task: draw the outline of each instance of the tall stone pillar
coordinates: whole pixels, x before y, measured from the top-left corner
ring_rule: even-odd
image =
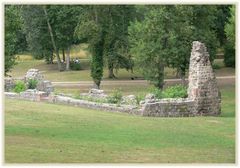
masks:
[[[194,113],[197,115],[216,115],[220,114],[221,110],[221,97],[219,89],[217,85],[217,83],[216,78],[214,73],[209,59],[209,55],[205,46],[204,43],[198,42],[199,41],[194,41],[193,43],[190,60],[189,73],[189,81],[188,94],[188,98],[193,99],[195,102],[195,109]]]

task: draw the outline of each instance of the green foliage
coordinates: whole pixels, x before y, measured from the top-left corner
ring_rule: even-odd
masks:
[[[28,89],[36,89],[38,82],[38,81],[34,79],[30,79],[27,81],[27,85]]]
[[[110,94],[107,98],[108,103],[119,104],[120,104],[121,101],[123,96],[121,91],[119,90],[114,90],[111,95]]]
[[[109,77],[112,78],[115,76],[113,72],[113,69],[117,70],[120,68],[124,68],[127,70],[132,70],[133,65],[133,61],[130,54],[129,53],[128,30],[128,26],[130,21],[134,19],[135,9],[133,5],[111,5],[105,7],[108,8],[108,13],[105,14],[105,17],[108,17],[107,23],[105,29],[106,35],[104,41],[104,58],[107,64],[108,70],[112,72],[112,74],[109,74]]]
[[[27,38],[28,46],[30,51],[36,59],[45,59],[47,63],[53,63],[53,53],[54,49],[51,42],[51,38],[48,27],[46,17],[44,13],[42,5],[23,5],[22,15],[24,20],[24,26],[26,35],[27,33]],[[61,49],[65,49],[78,41],[73,37],[74,31],[76,26],[78,22],[78,18],[81,13],[82,6],[76,5],[71,5],[73,6],[65,5],[47,5],[46,10],[48,14],[47,16],[49,21],[51,25],[52,31],[57,48],[57,52]]]
[[[11,5],[6,5],[5,8],[5,44],[4,55],[5,55],[4,59],[5,63],[4,74],[7,75],[7,74],[15,64],[16,55],[15,57],[15,55],[18,51],[19,32],[21,29],[21,21],[22,21],[19,13],[19,9],[17,6]]]
[[[187,93],[187,88],[185,86],[181,85],[174,85],[176,86],[171,86],[165,89],[162,93],[164,98],[186,98],[188,96]]]
[[[225,30],[227,38],[227,43],[225,44],[224,51],[224,62],[226,66],[231,67],[235,67],[235,7],[234,5],[231,9],[231,16],[227,25],[226,23]]]
[[[43,58],[49,63],[51,63],[51,58],[53,54],[53,49],[49,32],[48,32],[46,19],[43,12],[42,6],[38,5],[23,5],[23,9],[21,13],[22,16],[24,21],[24,32],[25,32],[27,36],[26,37],[28,46],[28,50],[32,53],[33,58],[38,59],[43,59]]]
[[[136,97],[137,104],[141,104],[139,103],[144,100],[146,95],[145,93],[139,93],[141,94],[137,94]]]
[[[230,67],[235,67],[235,47],[232,46],[231,43],[226,43],[224,49],[224,62],[225,66]]]
[[[103,70],[104,58],[107,63],[108,69],[112,71],[113,69],[126,68],[127,70],[132,69],[133,64],[130,56],[128,52],[128,42],[127,37],[128,25],[131,18],[132,20],[132,13],[134,10],[134,6],[122,5],[91,5],[84,8],[83,13],[79,19],[79,22],[75,32],[79,40],[87,39],[92,56],[91,67],[91,77],[98,88],[102,79],[103,74]]]
[[[76,27],[75,34],[79,40],[86,39],[87,39],[89,46],[88,46],[92,55],[91,62],[91,76],[97,88],[99,89],[103,74],[103,53],[104,47],[103,49],[105,35],[104,30],[104,28],[106,24],[106,17],[104,17],[104,13],[106,13],[106,8],[105,10],[104,6],[95,5],[93,6],[88,6],[82,11],[84,11],[79,20],[78,26]]]
[[[24,82],[22,81],[17,81],[13,90],[13,91],[18,93],[22,92],[26,90],[26,86]]]
[[[220,46],[224,46],[224,45],[226,42],[226,32],[225,34],[224,28],[226,24],[227,23],[230,16],[231,16],[230,11],[230,7],[231,9],[232,5],[217,5],[217,9],[215,23],[215,28],[218,40],[220,42]]]
[[[215,17],[216,6],[206,5],[161,5],[157,6],[146,6],[147,9],[144,15],[144,19],[139,21],[132,22],[129,28],[129,38],[131,46],[130,50],[135,59],[136,63],[144,77],[156,86],[161,89],[163,88],[164,72],[164,67],[169,66],[177,69],[183,77],[185,76],[185,72],[188,67],[192,43],[192,41],[200,41],[206,44],[207,47],[210,54],[210,59],[214,60],[217,45],[218,45],[214,29],[216,16]],[[152,66],[145,66],[150,65]]]
[[[157,99],[162,99],[163,97],[162,90],[161,90],[158,88],[155,87],[150,89],[150,93],[154,94]]]
[[[173,24],[173,16],[172,12],[174,10],[172,6],[158,6],[154,7],[150,6],[150,10],[146,13],[143,21],[136,21],[132,23],[129,28],[129,33],[130,37],[129,38],[131,46],[131,51],[130,49],[131,54],[135,57],[136,64],[139,68],[139,69],[146,79],[151,81],[156,87],[162,89],[163,85],[164,73],[164,65],[165,67],[167,57],[169,57],[170,49],[172,48],[172,44],[170,40],[173,38],[173,34],[169,32],[169,25]]]
[[[229,19],[229,23],[225,25],[225,31],[227,38],[228,42],[232,44],[231,45],[235,47],[235,6],[234,6],[230,9],[231,15],[231,17]]]

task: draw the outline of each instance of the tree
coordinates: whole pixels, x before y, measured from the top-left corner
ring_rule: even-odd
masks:
[[[95,84],[95,88],[99,88],[102,78],[103,74],[103,70],[104,58],[107,63],[107,66],[109,70],[109,78],[115,77],[113,70],[114,69],[122,68],[131,69],[132,66],[130,56],[128,52],[128,45],[127,34],[129,21],[132,17],[129,16],[133,10],[133,6],[117,5],[95,5],[93,6],[87,6],[84,10],[83,15],[79,19],[79,23],[76,30],[76,35],[79,40],[87,39],[92,56],[91,65],[91,75]]]
[[[27,43],[29,51],[31,52],[34,58],[39,59],[45,59],[47,63],[53,63],[53,47],[52,47],[50,34],[49,34],[45,16],[44,17],[44,12],[42,8],[42,6],[36,5],[23,5],[21,14],[23,18],[24,23],[23,25],[25,34],[26,34]]]
[[[174,27],[174,36],[175,34],[174,42],[174,46],[172,49],[174,54],[169,56],[168,63],[169,66],[176,68],[179,75],[182,81],[182,84],[186,84],[185,80],[186,70],[188,69],[189,63],[190,53],[191,51],[192,41],[200,41],[206,44],[207,47],[210,54],[210,60],[213,61],[216,53],[216,48],[220,45],[217,41],[216,26],[215,22],[216,18],[216,13],[217,9],[216,6],[206,5],[196,5],[192,6],[184,5],[176,5],[174,10],[175,14],[175,19],[173,29]]]
[[[15,54],[16,54],[18,50],[18,45],[17,47],[18,41],[18,34],[20,29],[21,31],[21,19],[19,13],[19,9],[17,6],[11,5],[6,5],[5,8],[5,49],[4,55],[5,53],[5,60],[4,58],[5,64],[4,74],[7,75],[7,74],[15,64],[15,60],[16,58]]]
[[[129,28],[131,45],[131,52],[135,58],[140,70],[146,79],[151,81],[155,86],[161,89],[163,88],[164,70],[165,65],[176,68],[180,75],[183,83],[185,83],[185,72],[188,67],[192,42],[197,40],[205,43],[210,51],[210,57],[212,61],[214,59],[217,45],[216,35],[214,29],[214,25],[216,6],[208,6],[198,5],[194,6],[180,5],[162,5],[160,6],[148,6],[143,20],[133,22]],[[146,64],[152,66],[145,66]]]
[[[217,9],[215,23],[215,29],[217,36],[217,38],[220,44],[220,46],[224,46],[224,45],[226,42],[226,35],[224,29],[225,24],[227,23],[230,16],[231,16],[230,11],[230,9],[232,5],[217,5],[216,7]]]
[[[60,71],[63,71],[63,65],[60,58],[59,53],[59,49],[57,48],[53,33],[52,27],[50,23],[47,11],[46,6],[44,6],[42,7],[45,15],[47,24],[48,26],[48,30],[50,34],[52,45],[56,54],[57,58],[58,68]]]
[[[224,62],[226,66],[231,67],[235,67],[235,7],[234,5],[231,9],[231,16],[229,20],[229,23],[225,25],[225,31],[227,38],[227,43],[225,44],[224,53]]]
[[[100,88],[100,84],[102,79],[103,73],[103,52],[104,40],[106,33],[104,28],[107,26],[106,17],[107,10],[106,10],[105,6],[101,5],[96,5],[92,6],[86,6],[84,9],[83,15],[79,18],[79,22],[77,27],[76,30],[76,36],[81,40],[86,38],[89,45],[90,52],[92,53],[91,64],[91,76],[93,79],[95,88]]]
[[[134,19],[135,15],[135,9],[133,5],[108,5],[110,6],[106,6],[108,13],[106,13],[108,18],[107,23],[108,21],[107,27],[105,27],[106,37],[105,36],[104,49],[104,59],[106,60],[109,73],[108,77],[111,78],[115,78],[115,76],[113,71],[115,68],[116,72],[119,68],[124,68],[128,70],[132,69],[133,65],[133,62],[129,53],[128,34],[128,28],[130,21]]]
[[[136,63],[144,76],[148,80],[161,90],[164,84],[164,68],[167,64],[167,59],[172,51],[170,50],[173,46],[172,39],[175,37],[171,28],[174,22],[174,17],[173,13],[174,9],[174,6],[149,6],[150,10],[145,15],[143,21],[136,21],[131,24],[129,28],[130,40],[131,47],[130,51],[132,55],[136,58]]]
[[[68,5],[49,5],[45,6],[39,5],[29,5],[24,7],[23,13],[25,30],[28,35],[28,43],[30,50],[33,54],[38,56],[39,59],[44,57],[48,60],[52,61],[53,52],[56,56],[58,65],[58,70],[63,71],[65,67],[61,59],[59,54],[60,50],[66,51],[67,59],[67,68],[69,67],[70,55],[70,46],[76,42],[74,38],[74,31],[76,26],[78,22],[78,18],[81,13],[82,6],[76,5],[72,6]],[[49,60],[49,55],[52,57]]]
[[[70,56],[70,49],[71,45],[76,43],[77,40],[74,38],[74,34],[75,28],[76,27],[80,16],[82,12],[83,6],[77,5],[71,6],[73,5],[49,5],[47,8],[48,15],[51,25],[53,32],[52,32],[55,38],[56,44],[59,50],[62,49],[60,50],[66,51],[66,70],[69,70]],[[65,59],[65,54],[64,52],[63,59],[64,61]]]

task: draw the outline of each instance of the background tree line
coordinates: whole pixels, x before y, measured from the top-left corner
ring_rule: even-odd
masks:
[[[127,70],[133,70],[133,66],[136,66],[146,79],[150,81],[157,87],[162,89],[164,77],[164,67],[171,67],[176,68],[183,83],[185,83],[185,75],[188,67],[192,41],[197,40],[205,43],[209,51],[212,62],[215,57],[217,48],[224,48],[224,61],[227,66],[235,66],[235,8],[231,5],[5,5],[5,74],[7,74],[15,63],[15,54],[21,52],[28,51],[37,59],[45,59],[47,63],[52,64],[55,57],[56,58],[59,71],[69,70],[70,52],[71,45],[82,43],[88,43],[89,49],[91,53],[91,75],[94,81],[95,87],[99,88],[103,74],[103,65],[107,67],[109,74],[109,78],[115,78],[114,69],[124,68]]]

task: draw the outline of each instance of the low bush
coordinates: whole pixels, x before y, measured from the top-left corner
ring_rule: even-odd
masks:
[[[161,90],[157,88],[153,88],[149,91],[153,94],[154,94],[157,99],[159,99],[163,98],[163,95]]]
[[[26,90],[26,87],[24,82],[22,81],[17,81],[13,90],[14,92],[19,93]]]
[[[121,100],[123,96],[122,97],[122,92],[119,90],[114,90],[110,96],[109,95],[107,99],[108,103],[119,104],[120,104]]]
[[[185,86],[181,85],[174,85],[176,86],[171,86],[165,89],[162,93],[163,97],[166,98],[186,98],[188,96],[187,93],[187,88]]]
[[[141,93],[137,95],[136,96],[137,105],[138,103],[139,105],[141,100],[142,102],[145,98],[146,94],[142,93]]]
[[[38,81],[34,79],[29,79],[27,83],[28,90],[29,89],[36,89]]]

